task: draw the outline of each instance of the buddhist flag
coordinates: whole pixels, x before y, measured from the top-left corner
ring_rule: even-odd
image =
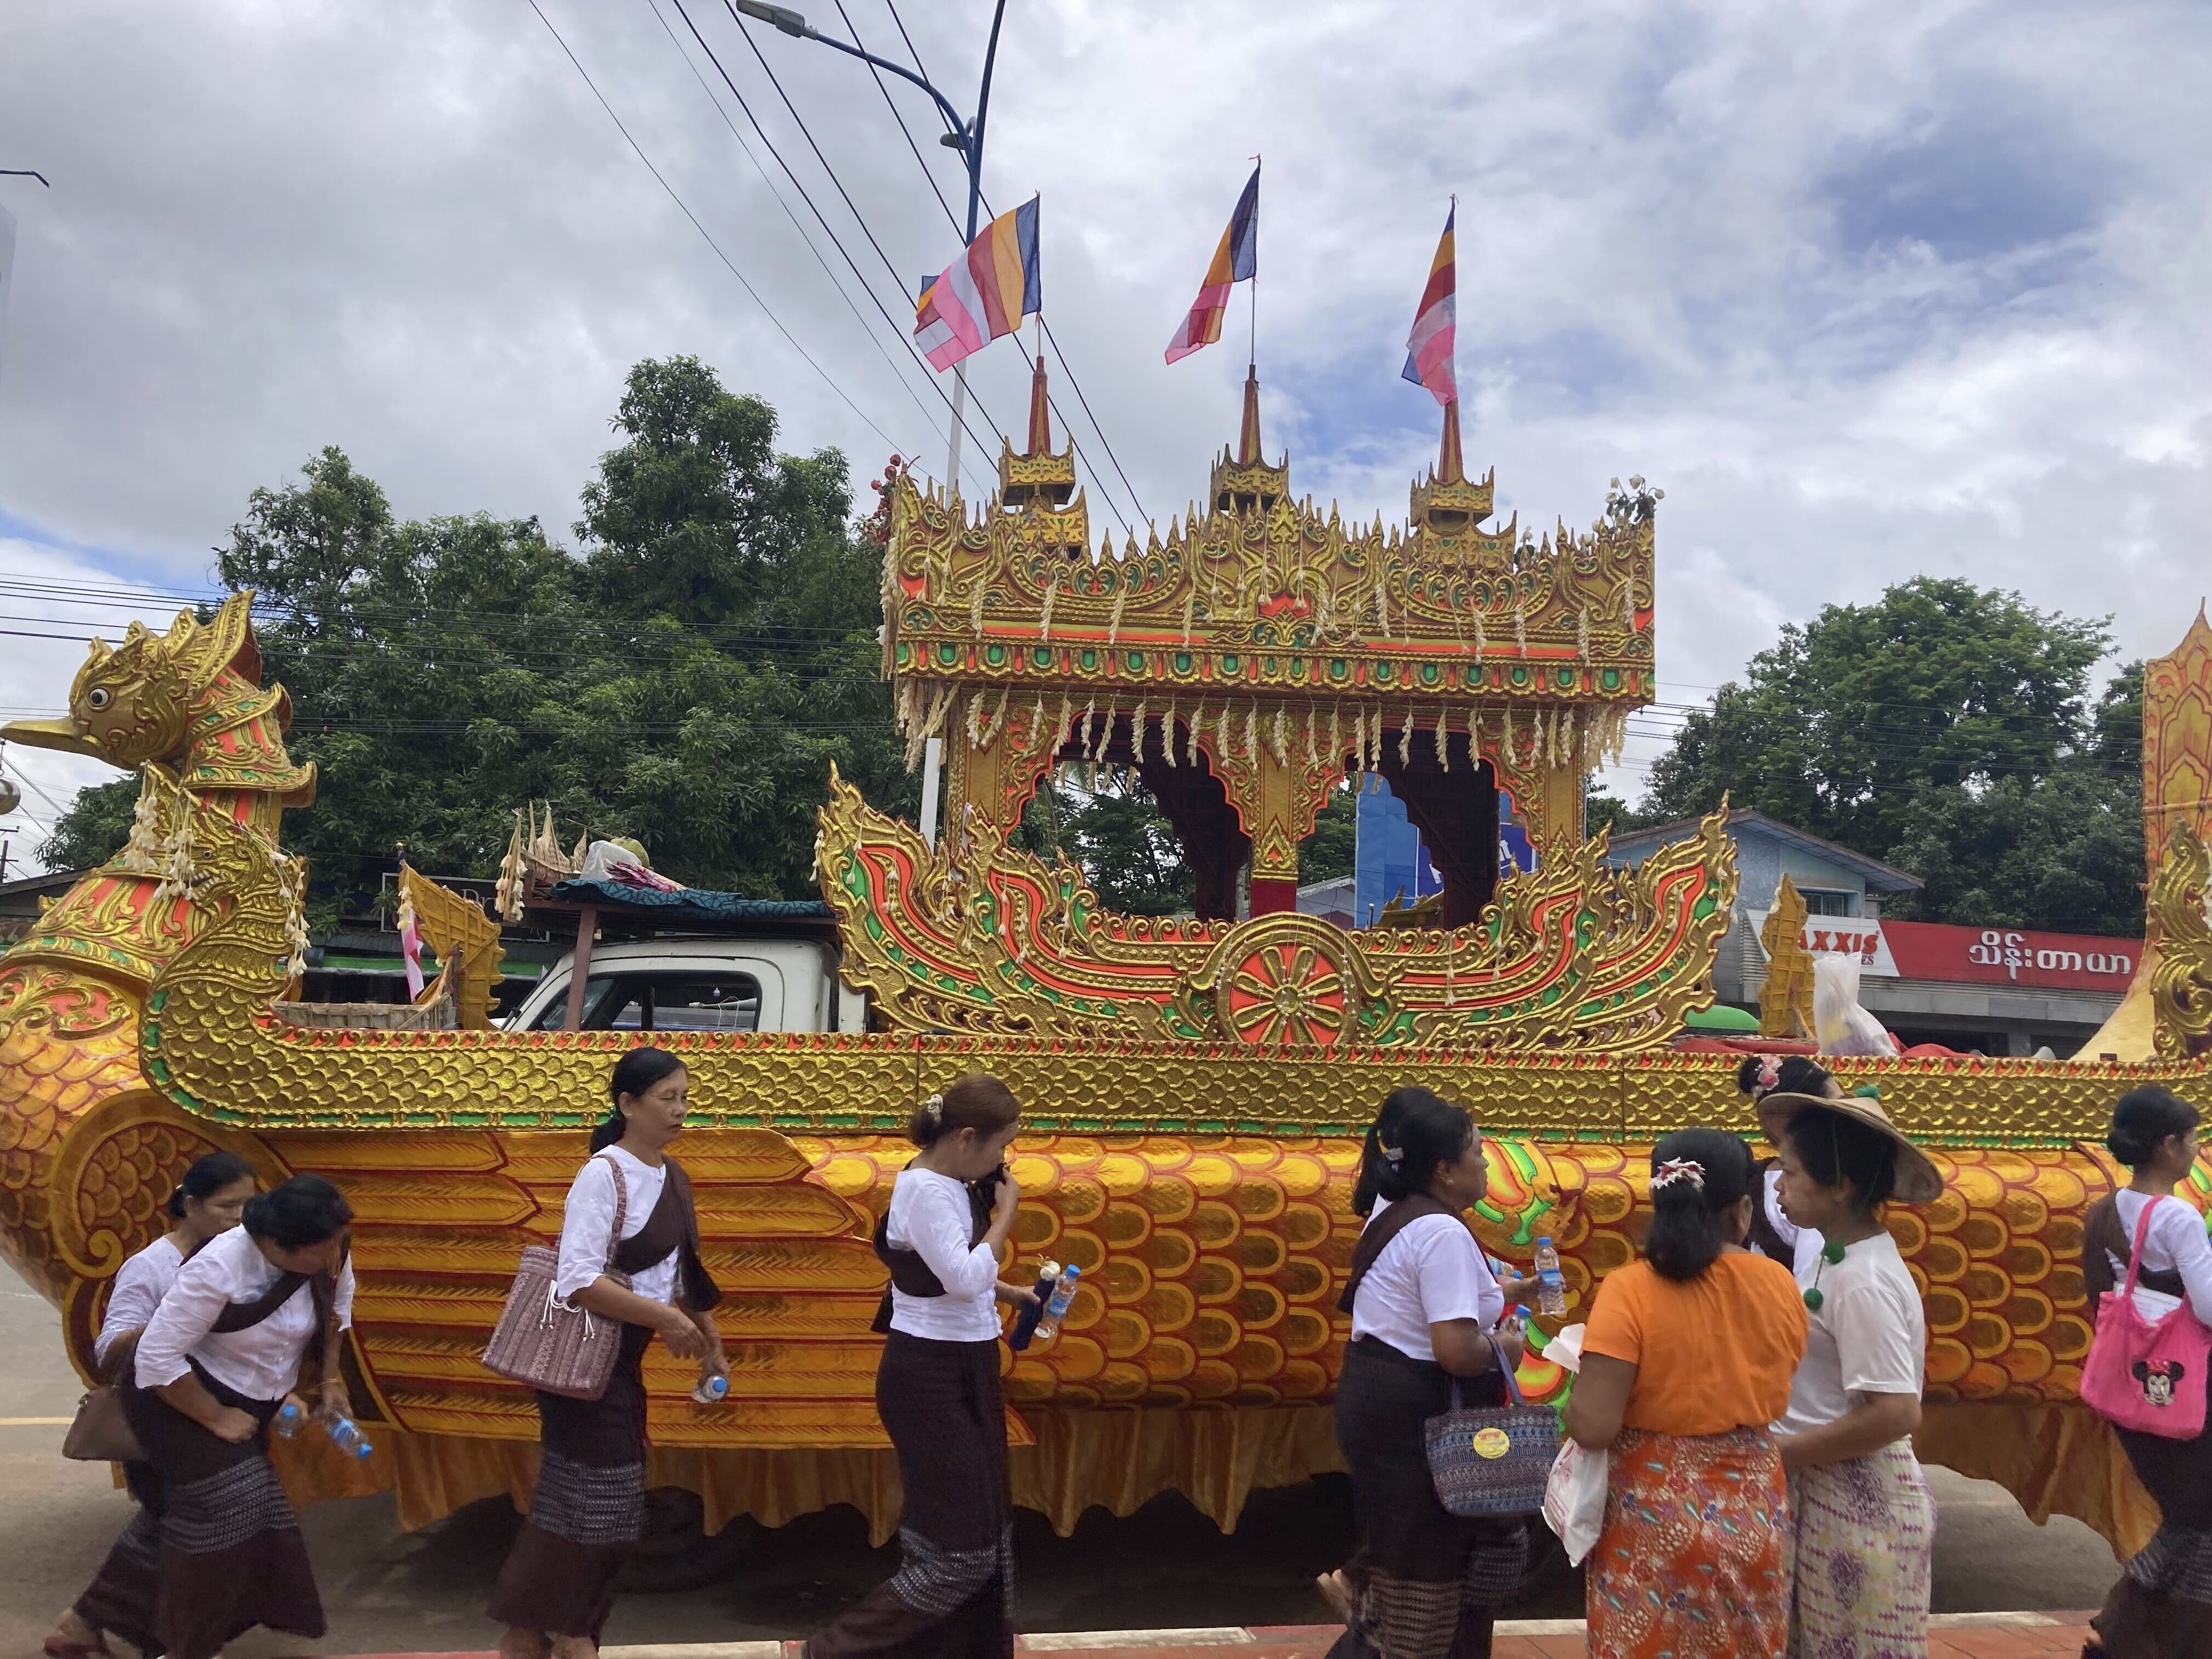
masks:
[[[416,915],[410,898],[403,885],[400,893],[398,924],[403,966],[410,1000],[421,997],[426,983],[421,957],[422,942]]]
[[[918,302],[915,336],[932,366],[942,372],[994,340],[1018,331],[1024,316],[1041,310],[1041,273],[1038,246],[1038,198],[991,222],[955,262],[925,288]]]
[[[1448,216],[1407,343],[1408,353],[1401,378],[1427,387],[1438,404],[1447,405],[1457,400],[1454,364],[1455,331],[1455,205]]]
[[[1255,277],[1257,206],[1261,170],[1256,165],[1228,223],[1196,299],[1165,351],[1165,361],[1170,364],[1219,338],[1224,315],[1234,283]]]

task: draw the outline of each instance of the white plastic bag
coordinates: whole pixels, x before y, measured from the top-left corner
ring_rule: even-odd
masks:
[[[1541,1352],[1542,1358],[1571,1374],[1579,1374],[1582,1345],[1586,1331],[1586,1324],[1578,1322],[1564,1328],[1547,1342]]]
[[[1571,1438],[1565,1439],[1551,1469],[1541,1512],[1546,1522],[1561,1541],[1571,1565],[1579,1564],[1595,1545],[1602,1525],[1609,1474],[1609,1454],[1603,1450],[1592,1451]]]
[[[1897,1044],[1878,1019],[1858,1002],[1859,963],[1850,957],[1824,954],[1814,959],[1814,1003],[1815,1036],[1822,1055],[1894,1055],[1898,1051]]]

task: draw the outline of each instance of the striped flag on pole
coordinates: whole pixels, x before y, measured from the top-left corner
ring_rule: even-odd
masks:
[[[1441,406],[1457,401],[1454,361],[1455,334],[1455,204],[1447,218],[1407,343],[1408,353],[1401,378],[1425,386]]]
[[[924,289],[918,303],[915,336],[932,366],[941,372],[1000,337],[1017,331],[1024,316],[1041,310],[1041,273],[1038,246],[1038,198],[991,222],[957,259]]]
[[[1219,338],[1224,315],[1234,283],[1255,277],[1257,206],[1261,170],[1256,165],[1228,223],[1196,299],[1165,351],[1165,362],[1171,364]]]

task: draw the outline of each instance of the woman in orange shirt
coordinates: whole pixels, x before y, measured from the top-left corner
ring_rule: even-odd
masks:
[[[1586,1325],[1581,1371],[1567,1407],[1566,1431],[1580,1445],[1611,1453],[1605,1522],[1587,1568],[1588,1644],[1592,1659],[1784,1659],[1790,1633],[1791,1533],[1784,1470],[1766,1427],[1785,1410],[1808,1335],[1808,1313],[1790,1270],[1744,1248],[1759,1191],[1751,1151],[1737,1135],[1692,1128],[1664,1138],[1651,1154],[1652,1216],[1644,1260],[1617,1270],[1601,1283]]]

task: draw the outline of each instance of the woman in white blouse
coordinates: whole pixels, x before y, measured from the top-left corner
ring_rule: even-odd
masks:
[[[94,1365],[103,1379],[112,1381],[132,1361],[139,1336],[188,1257],[207,1241],[236,1225],[258,1183],[252,1164],[238,1153],[220,1151],[204,1156],[186,1169],[166,1206],[172,1228],[128,1259],[117,1273],[94,1346]],[[112,1632],[143,1652],[154,1647],[153,1618],[158,1587],[161,1477],[151,1465],[134,1462],[125,1465],[125,1485],[142,1507],[115,1542],[99,1574],[44,1644],[48,1659],[77,1659],[105,1650],[102,1632]]]
[[[596,1401],[538,1392],[543,1455],[528,1517],[503,1565],[489,1613],[507,1627],[499,1650],[505,1659],[586,1659],[596,1654],[620,1567],[638,1540],[643,1522],[647,1401],[641,1371],[643,1354],[656,1334],[678,1358],[698,1360],[702,1378],[727,1376],[720,1336],[711,1311],[721,1297],[702,1262],[690,1180],[666,1150],[683,1127],[688,1109],[688,1072],[672,1052],[642,1047],[624,1054],[610,1077],[611,1115],[592,1133],[590,1155],[571,1187],[563,1213],[556,1291],[562,1298],[620,1323],[620,1347],[611,1382]]]
[[[1389,1096],[1366,1139],[1352,1208],[1367,1217],[1339,1308],[1352,1316],[1335,1405],[1337,1435],[1352,1477],[1359,1553],[1344,1576],[1350,1602],[1346,1630],[1330,1659],[1470,1659],[1490,1652],[1495,1614],[1516,1592],[1527,1549],[1524,1522],[1455,1517],[1439,1502],[1426,1458],[1423,1422],[1449,1409],[1455,1383],[1469,1407],[1505,1404],[1503,1373],[1520,1363],[1522,1339],[1498,1328],[1504,1297],[1462,1215],[1487,1192],[1487,1158],[1469,1112],[1419,1087],[1403,1087]]]
[[[1013,1653],[1012,1524],[998,1348],[1000,1304],[1032,1302],[1033,1291],[998,1279],[999,1255],[1015,1219],[1019,1188],[1002,1163],[1018,1127],[1019,1103],[997,1078],[971,1074],[923,1103],[908,1127],[921,1152],[897,1176],[886,1215],[875,1231],[876,1249],[893,1276],[876,1328],[887,1333],[876,1384],[878,1412],[896,1450],[906,1496],[900,1531],[901,1565],[893,1577],[806,1644],[807,1659],[848,1659],[864,1655],[1010,1656]]]
[[[1925,1650],[1936,1511],[1911,1443],[1920,1422],[1926,1334],[1921,1294],[1881,1218],[1887,1203],[1928,1204],[1942,1195],[1940,1173],[1892,1124],[1870,1091],[1849,1097],[1808,1094],[1786,1097],[1791,1112],[1779,1134],[1783,1204],[1789,1219],[1823,1241],[1810,1267],[1796,1270],[1801,1293],[1809,1314],[1808,1338],[1785,1413],[1772,1431],[1786,1477],[1794,1543],[1788,1653],[1795,1659],[1849,1659]],[[1762,1102],[1762,1115],[1786,1098],[1778,1092]]]
[[[256,1624],[314,1638],[325,1630],[321,1604],[294,1513],[266,1455],[266,1425],[299,1384],[304,1362],[319,1372],[322,1415],[351,1414],[335,1350],[350,1321],[355,1281],[345,1253],[352,1212],[339,1191],[319,1176],[299,1175],[245,1203],[241,1226],[220,1234],[186,1261],[140,1337],[122,1403],[135,1435],[163,1480],[158,1599],[151,1634],[169,1659],[210,1659]]]
[[[2130,1184],[2091,1206],[2084,1218],[2082,1274],[2094,1304],[2123,1285],[2138,1235],[2142,1254],[2134,1295],[2138,1310],[2150,1319],[2191,1318],[2212,1327],[2212,1241],[2208,1241],[2205,1216],[2176,1191],[2200,1166],[2200,1115],[2196,1108],[2162,1087],[2131,1090],[2118,1102],[2106,1145],[2110,1152],[2132,1172]],[[2160,1526],[2148,1545],[2133,1557],[2093,1624],[2106,1652],[2134,1659],[2200,1659],[2212,1652],[2212,1419],[2204,1431],[2185,1441],[2115,1426],[2136,1473],[2161,1509]],[[2182,1376],[2177,1388],[2205,1397],[2207,1378]]]

